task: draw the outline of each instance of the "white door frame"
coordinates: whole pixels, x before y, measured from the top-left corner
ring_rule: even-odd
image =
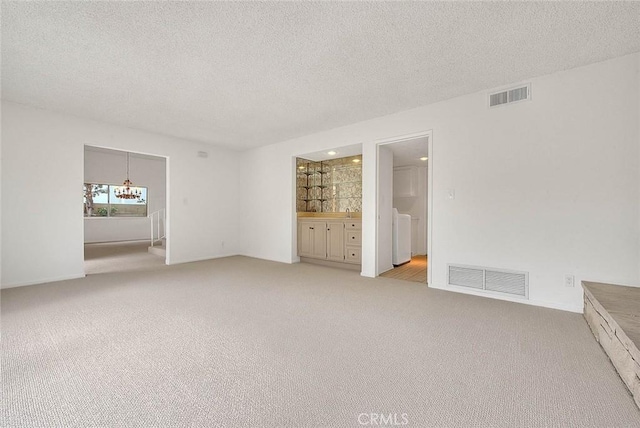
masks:
[[[433,218],[433,161],[434,157],[433,150],[433,129],[425,131],[377,140],[375,141],[376,147],[376,191],[375,195],[376,223],[375,228],[376,232],[375,245],[375,252],[376,256],[375,261],[375,275],[378,276],[379,238],[378,240],[379,217],[378,193],[380,187],[379,180],[380,176],[378,167],[379,151],[380,146],[424,137],[428,138],[427,184],[427,211],[428,215],[427,224],[427,253],[428,257],[427,280],[427,285],[432,284],[433,248],[432,242]]]

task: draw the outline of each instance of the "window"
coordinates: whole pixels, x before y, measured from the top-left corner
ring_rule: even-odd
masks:
[[[115,190],[122,185],[111,185],[105,184],[85,183],[83,190],[83,211],[85,217],[147,217],[147,187],[131,187],[132,191],[140,191],[140,198],[136,199],[120,199],[115,196]]]

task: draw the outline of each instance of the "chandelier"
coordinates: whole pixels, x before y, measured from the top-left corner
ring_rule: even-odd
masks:
[[[135,188],[133,190],[131,187],[133,183],[129,179],[129,152],[127,152],[127,162],[126,160],[127,168],[127,172],[126,179],[121,187],[116,187],[114,192],[116,197],[120,199],[140,199],[142,195],[140,190]]]

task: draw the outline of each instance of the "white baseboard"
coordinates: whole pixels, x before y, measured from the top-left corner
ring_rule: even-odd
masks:
[[[304,257],[300,257],[300,262],[308,263],[313,264],[335,268],[345,269],[352,270],[361,271],[361,264],[354,264],[341,262],[329,261],[331,260],[317,259]]]
[[[61,281],[82,278],[86,277],[84,272],[80,274],[78,274],[61,276],[57,277],[52,277],[29,281],[5,284],[2,284],[0,287],[2,289],[16,288],[17,287],[28,286],[41,284]]]
[[[234,253],[231,253],[227,254],[220,254],[203,257],[199,258],[178,260],[173,259],[166,265],[175,265],[187,263],[204,261],[235,256],[242,255],[240,254]]]
[[[94,244],[125,243],[150,243],[150,237],[145,237],[147,238],[131,239],[116,240],[102,241],[85,241],[84,244],[87,245]]]
[[[376,277],[375,273],[371,272],[365,272],[363,269],[361,272],[361,276],[369,278],[376,278]]]
[[[583,313],[583,307],[582,303],[577,305],[568,303],[563,303],[526,299],[515,297],[496,295],[498,294],[488,294],[470,289],[469,290],[457,287],[449,286],[444,287],[435,285],[429,285],[430,288],[452,292],[499,300],[535,306],[561,310],[576,313]]]
[[[235,255],[237,255],[256,259],[261,260],[270,261],[280,263],[288,264],[292,264],[300,262],[300,261],[299,257],[293,259],[285,260],[263,257],[262,256],[245,253],[239,253]]]

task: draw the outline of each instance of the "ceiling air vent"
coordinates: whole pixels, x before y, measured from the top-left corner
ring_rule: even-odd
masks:
[[[530,98],[530,84],[522,86],[505,90],[499,92],[489,93],[489,107],[496,107],[502,105],[509,104],[517,102],[529,100]]]
[[[515,271],[482,267],[455,265],[450,264],[448,267],[448,284],[451,285],[476,289],[492,293],[497,293],[528,298],[528,273]]]

